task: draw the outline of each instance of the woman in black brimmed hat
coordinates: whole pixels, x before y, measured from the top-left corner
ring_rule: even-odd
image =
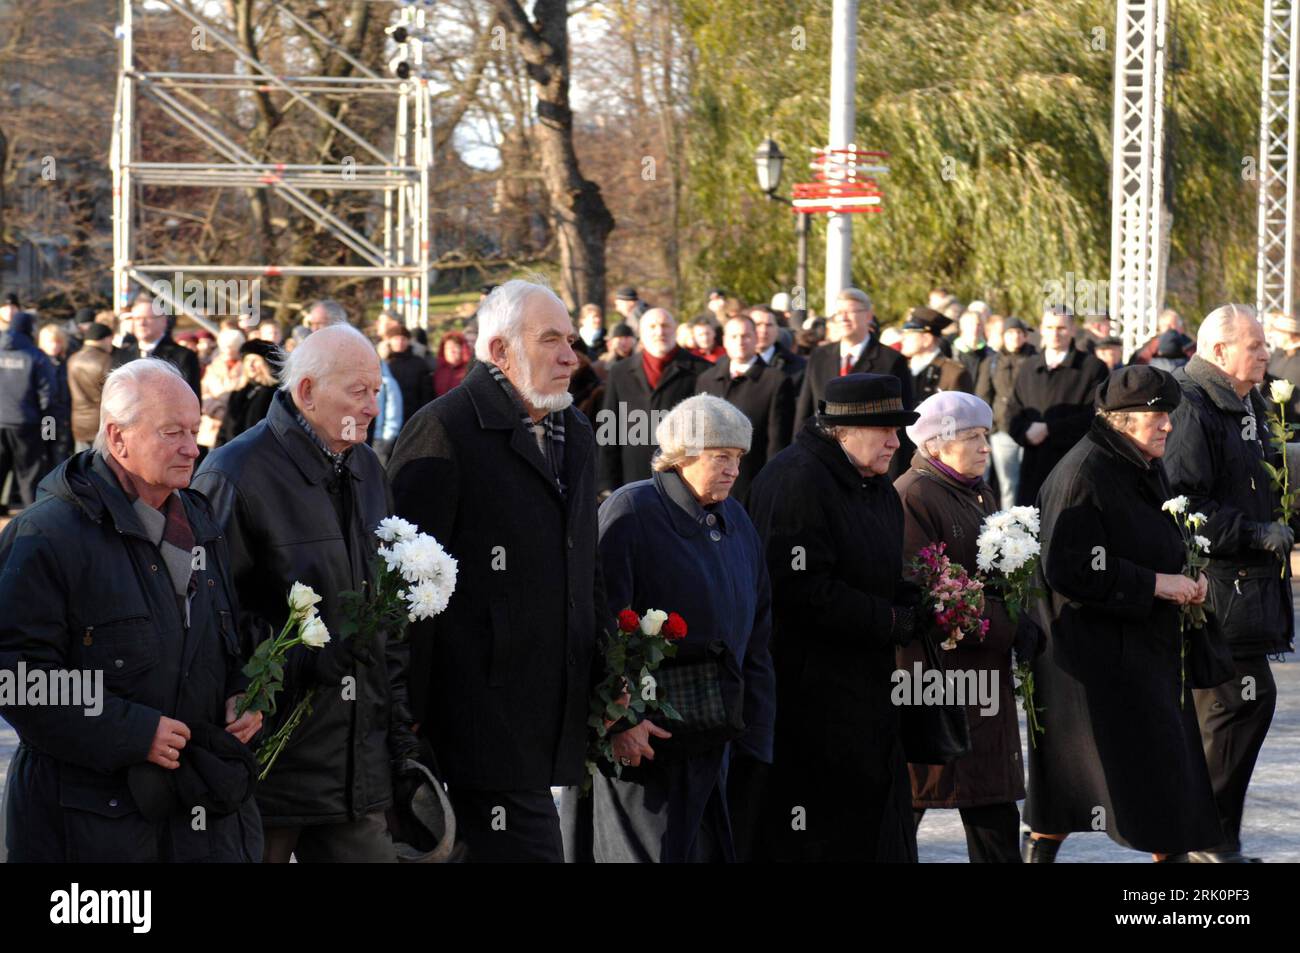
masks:
[[[916,861],[909,778],[900,735],[898,710],[890,701],[896,648],[918,637],[913,620],[917,589],[902,583],[903,511],[887,474],[899,443],[897,428],[915,422],[919,415],[904,409],[901,382],[893,375],[853,374],[828,381],[817,415],[807,420],[793,443],[763,467],[751,488],[749,508],[764,545],[773,591],[773,657],[778,676],[774,759],[765,810],[764,853],[769,859],[802,860]]]
[[[1066,833],[1103,829],[1119,844],[1152,853],[1158,859],[1216,845],[1222,837],[1192,700],[1192,684],[1182,678],[1181,607],[1204,602],[1208,583],[1203,573],[1196,582],[1181,574],[1186,550],[1175,519],[1161,508],[1172,496],[1161,459],[1181,392],[1172,375],[1147,365],[1114,370],[1098,388],[1095,417],[1087,435],[1057,465],[1040,490],[1042,573],[1046,584],[1047,648],[1035,667],[1036,703],[1043,708],[1044,733],[1030,752],[1025,820],[1034,833],[1025,846],[1026,861],[1051,863]]]
[[[249,339],[239,347],[246,383],[242,388],[231,394],[224,418],[214,446],[222,446],[254,426],[266,417],[277,386],[277,375],[285,356],[277,345],[263,339]]]

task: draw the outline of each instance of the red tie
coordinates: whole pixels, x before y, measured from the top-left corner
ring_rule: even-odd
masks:
[[[839,376],[843,377],[849,375],[852,370],[852,358],[851,354],[846,354],[843,358],[842,365]]]

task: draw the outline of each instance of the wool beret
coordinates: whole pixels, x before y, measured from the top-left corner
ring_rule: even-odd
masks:
[[[924,447],[925,442],[933,437],[950,438],[960,431],[981,426],[991,431],[993,422],[992,409],[983,399],[967,393],[958,391],[939,391],[917,405],[918,420],[906,429],[907,436],[918,447]]]
[[[743,412],[725,400],[708,394],[699,394],[676,405],[660,422],[654,433],[662,454],[696,456],[703,450],[715,448],[738,448],[747,453],[751,445],[753,425]]]
[[[1181,401],[1181,389],[1171,374],[1150,365],[1133,365],[1115,369],[1099,386],[1095,402],[1098,410],[1110,412],[1127,411],[1152,412],[1172,412]]]

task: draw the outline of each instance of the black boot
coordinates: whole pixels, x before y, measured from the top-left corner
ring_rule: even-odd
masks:
[[[1026,863],[1054,863],[1062,841],[1046,838],[1034,838],[1026,832],[1022,842],[1022,860]]]

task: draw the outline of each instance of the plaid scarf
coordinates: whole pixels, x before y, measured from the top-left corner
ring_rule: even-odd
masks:
[[[550,412],[538,424],[534,423],[517,391],[497,365],[487,361],[486,366],[489,372],[515,404],[519,412],[522,425],[530,436],[534,435],[539,424],[543,429],[543,443],[545,450],[541,451],[549,466],[560,493],[564,496],[567,489],[563,481],[563,472],[565,437],[565,426],[562,412]]]
[[[171,577],[180,612],[189,627],[189,603],[197,589],[197,581],[192,562],[195,545],[195,537],[178,492],[173,491],[167,497],[161,510],[164,521],[164,525],[160,548]],[[117,480],[119,486],[133,507],[137,507],[139,496],[128,473],[110,453],[100,455]],[[175,568],[189,564],[190,570],[183,585],[184,571]]]

